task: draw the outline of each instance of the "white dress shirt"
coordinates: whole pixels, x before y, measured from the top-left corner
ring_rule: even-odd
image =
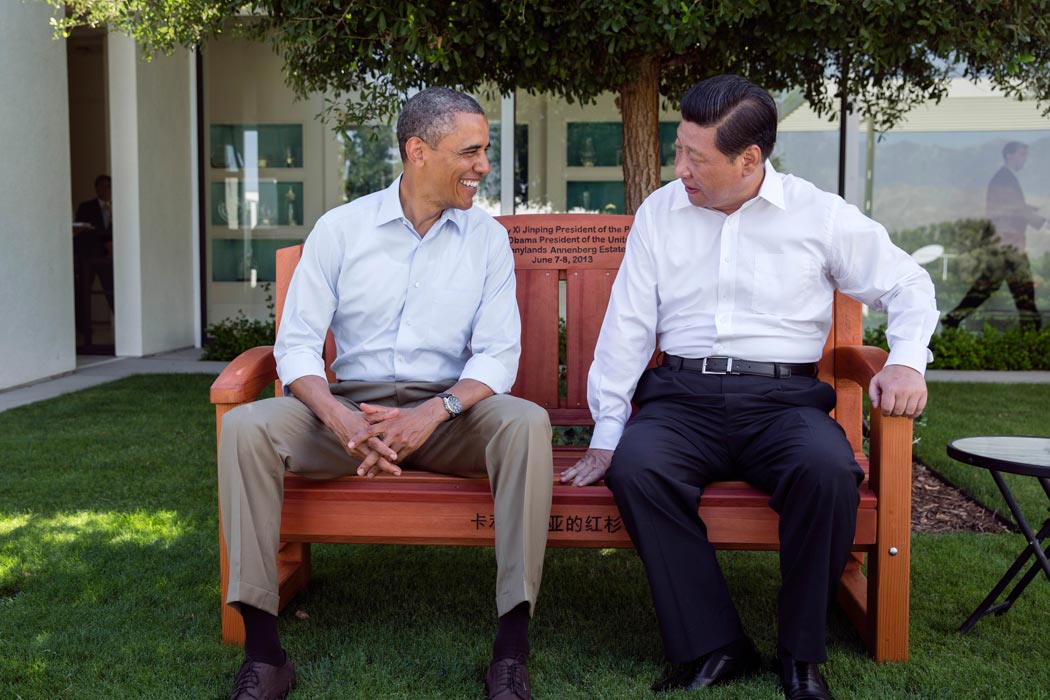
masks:
[[[419,235],[404,215],[399,196],[400,177],[390,187],[331,210],[320,218],[308,238],[289,288],[274,351],[279,376],[285,387],[304,375],[324,376],[322,349],[326,330],[332,328],[337,354],[332,366],[338,380],[455,382],[460,379],[475,379],[498,393],[508,392],[516,376],[520,349],[520,321],[516,302],[514,266],[506,230],[480,208],[446,210],[424,236]]]
[[[923,372],[930,357],[927,345],[938,320],[933,285],[927,272],[891,242],[884,228],[838,197],[794,176],[777,173],[767,161],[760,192],[731,215],[692,205],[680,180],[673,181],[650,195],[638,210],[626,244],[626,253],[615,281],[588,378],[588,402],[596,423],[591,448],[615,449],[631,411],[630,400],[657,343],[663,352],[687,358],[724,356],[755,361],[806,363],[819,360],[832,322],[833,296],[835,288],[888,315],[887,337],[891,350],[888,364],[902,364]]]

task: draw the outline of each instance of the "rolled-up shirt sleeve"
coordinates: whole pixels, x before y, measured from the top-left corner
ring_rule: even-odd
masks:
[[[594,359],[588,375],[588,402],[595,425],[590,445],[592,449],[616,449],[631,411],[631,401],[639,379],[655,349],[658,306],[656,266],[647,207],[643,204],[637,213],[634,227],[627,239],[625,254],[611,291],[610,300],[595,349]]]
[[[928,273],[905,252],[893,244],[883,226],[865,216],[853,205],[842,203],[832,215],[832,274],[842,292],[887,314],[887,339],[890,349],[888,364],[898,364],[910,367],[924,374],[927,365],[933,359],[928,346],[939,318],[936,306],[934,285]]]
[[[337,283],[342,255],[338,237],[331,235],[323,217],[316,224],[305,244],[302,256],[291,279],[274,348],[278,376],[285,388],[304,375],[326,377],[323,355],[323,344],[337,306]]]
[[[495,393],[508,393],[516,378],[521,348],[520,342],[521,332],[520,319],[516,296],[516,282],[513,257],[505,230],[493,220],[493,232],[488,249],[489,263],[484,283],[481,302],[475,315],[471,336],[470,356],[461,372],[460,379],[473,379],[486,385]]]

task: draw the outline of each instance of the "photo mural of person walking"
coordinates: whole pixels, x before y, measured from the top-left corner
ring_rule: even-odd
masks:
[[[1040,228],[1047,220],[1037,214],[1037,207],[1027,204],[1016,173],[1022,169],[1028,157],[1028,146],[1014,140],[1005,145],[1002,152],[1004,164],[993,176],[988,185],[986,199],[986,210],[990,228],[988,245],[982,253],[984,258],[977,278],[957,306],[942,319],[942,325],[948,328],[955,328],[1006,282],[1013,297],[1022,329],[1040,330],[1041,318],[1035,303],[1035,289],[1026,244],[1027,227]]]

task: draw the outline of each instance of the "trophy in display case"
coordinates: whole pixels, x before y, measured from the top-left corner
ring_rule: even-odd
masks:
[[[296,196],[293,188],[289,186],[285,193],[287,220],[288,225],[294,225],[297,223],[296,212]]]

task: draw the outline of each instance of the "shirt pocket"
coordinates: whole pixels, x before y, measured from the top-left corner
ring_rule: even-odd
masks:
[[[456,355],[460,355],[468,349],[473,329],[473,321],[480,303],[481,289],[435,288],[430,291],[430,340],[435,349]]]
[[[751,308],[754,312],[767,315],[790,316],[792,310],[807,302],[806,295],[812,292],[811,281],[812,277],[805,261],[784,253],[756,253],[755,258]]]

